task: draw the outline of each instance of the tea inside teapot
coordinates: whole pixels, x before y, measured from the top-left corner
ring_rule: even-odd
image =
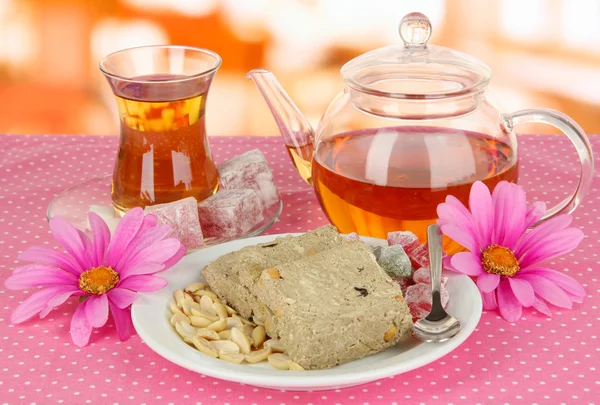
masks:
[[[518,165],[516,156],[510,146],[480,133],[429,126],[404,126],[359,131],[337,135],[321,142],[313,160],[313,183],[322,207],[331,221],[342,233],[357,232],[362,235],[386,238],[388,232],[408,228],[423,240],[426,234],[426,228],[437,219],[436,207],[450,194],[467,203],[471,184],[480,179],[492,190],[499,181],[516,181],[518,174]]]

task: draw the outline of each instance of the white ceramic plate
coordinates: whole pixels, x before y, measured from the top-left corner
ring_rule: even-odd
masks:
[[[447,286],[450,296],[448,311],[460,320],[463,329],[452,339],[443,343],[422,343],[411,337],[409,341],[402,343],[383,352],[327,370],[295,372],[275,370],[268,363],[236,365],[204,355],[182,341],[169,323],[170,313],[168,305],[172,300],[172,294],[178,288],[182,289],[193,281],[201,281],[201,269],[206,265],[220,256],[249,245],[268,242],[281,235],[268,235],[230,242],[207,248],[184,257],[181,262],[160,275],[168,280],[169,286],[159,291],[143,295],[132,305],[132,317],[135,328],[141,338],[153,350],[161,356],[172,362],[190,370],[221,379],[267,388],[291,390],[316,390],[333,389],[357,385],[406,372],[428,364],[448,354],[465,341],[475,328],[480,318],[482,310],[482,301],[477,288],[468,276],[456,274],[447,274],[449,280]],[[372,238],[361,238],[367,243],[373,246],[387,246],[386,241]]]

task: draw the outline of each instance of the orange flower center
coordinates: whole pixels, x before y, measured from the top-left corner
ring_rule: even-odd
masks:
[[[482,253],[482,265],[485,271],[491,274],[503,275],[510,277],[514,276],[520,269],[519,264],[513,252],[509,249],[505,247],[494,244],[485,249]]]
[[[79,280],[79,288],[88,294],[101,295],[106,293],[117,285],[119,281],[119,277],[118,273],[109,267],[100,266],[86,271],[81,274]]]

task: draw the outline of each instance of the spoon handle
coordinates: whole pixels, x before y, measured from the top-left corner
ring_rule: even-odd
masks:
[[[434,224],[427,227],[429,255],[430,259],[432,295],[432,309],[427,319],[431,321],[436,321],[444,318],[446,314],[442,306],[440,293],[441,285],[442,261],[442,235],[439,226]]]

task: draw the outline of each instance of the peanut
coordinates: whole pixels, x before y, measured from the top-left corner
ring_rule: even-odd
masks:
[[[199,328],[196,332],[196,336],[198,336],[207,339],[207,340],[216,341],[220,340],[220,335],[219,337],[218,333],[213,330],[206,328]]]
[[[268,362],[274,367],[281,370],[289,370],[290,366],[292,362],[290,357],[284,354],[280,353],[276,353],[268,356]]]
[[[253,351],[245,356],[246,361],[249,363],[257,363],[266,360],[272,353],[272,352],[270,348],[264,348],[259,350]]]
[[[279,270],[275,268],[269,268],[271,269],[267,269],[262,273],[266,273],[268,277],[268,278],[275,279],[279,279],[281,278]]]
[[[204,290],[206,286],[205,285],[205,284],[200,282],[196,282],[187,286],[184,290],[185,291],[191,293],[193,293],[199,290]]]
[[[219,351],[219,359],[232,363],[237,364],[239,364],[243,362],[245,357],[243,354],[237,353],[225,352]]]
[[[207,328],[212,322],[212,321],[204,317],[200,316],[191,316],[190,318],[190,322],[193,326],[201,328]]]
[[[240,353],[240,348],[238,345],[231,341],[227,340],[217,340],[219,341],[215,341],[211,342],[213,348],[214,348],[219,352]]]
[[[264,327],[259,325],[253,329],[251,335],[253,342],[253,346],[256,348],[260,347],[265,341],[266,339],[266,331]]]
[[[195,347],[202,353],[212,357],[217,358],[218,356],[218,351],[212,346],[210,342],[203,338],[199,336],[195,336],[192,341]]]
[[[249,354],[251,350],[251,346],[247,336],[239,329],[235,327],[231,329],[231,341],[235,343],[239,346],[241,351],[245,354]]]
[[[175,326],[180,321],[185,323],[190,324],[190,319],[184,314],[180,312],[172,315],[171,319],[170,317],[170,322],[172,326]]]
[[[387,342],[388,342],[393,339],[397,331],[397,327],[394,325],[384,333],[384,341]]]
[[[214,322],[208,326],[208,328],[217,332],[220,332],[226,329],[227,325],[227,320],[225,319],[221,319],[219,320]]]

